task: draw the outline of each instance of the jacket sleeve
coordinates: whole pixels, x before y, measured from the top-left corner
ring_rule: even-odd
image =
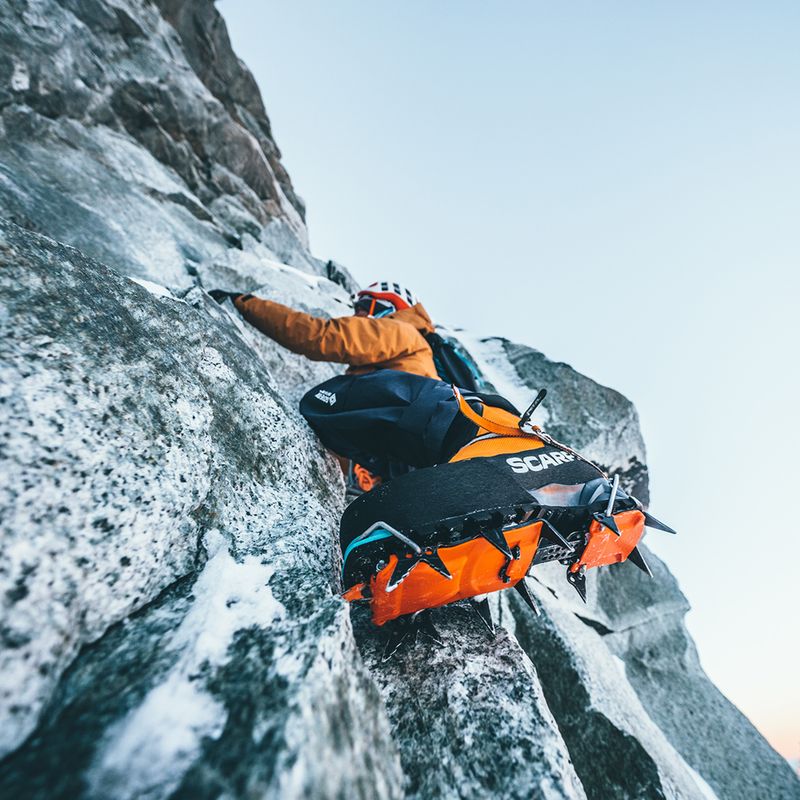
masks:
[[[345,363],[355,366],[377,364],[420,350],[420,336],[414,327],[408,323],[386,318],[378,319],[354,316],[328,319],[319,318],[290,308],[279,303],[245,295],[236,299],[235,305],[246,320],[256,328],[288,349],[314,360]]]

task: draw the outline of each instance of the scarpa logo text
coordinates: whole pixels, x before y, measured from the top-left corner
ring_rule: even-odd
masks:
[[[571,454],[558,451],[547,453],[543,453],[539,455],[531,455],[524,457],[515,457],[507,458],[506,461],[515,473],[524,473],[530,471],[537,472],[546,469],[550,467],[568,463],[574,460],[575,456]]]

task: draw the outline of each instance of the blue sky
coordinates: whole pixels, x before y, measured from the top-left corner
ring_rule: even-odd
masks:
[[[680,537],[647,540],[673,569],[693,606],[688,620],[708,673],[785,755],[800,756],[800,638],[795,570],[800,548],[791,504],[800,493],[800,440],[794,418],[799,391],[800,215],[800,5],[793,3],[650,3],[420,2],[288,2],[261,4],[221,0],[235,50],[256,75],[294,186],[305,199],[313,251],[345,263],[362,282],[387,277],[410,285],[438,321],[526,343],[625,393],[639,408],[651,465],[654,513],[680,529]]]

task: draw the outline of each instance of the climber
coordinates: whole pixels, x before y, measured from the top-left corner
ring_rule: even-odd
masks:
[[[430,338],[435,333],[430,318],[411,292],[391,283],[374,283],[354,296],[354,315],[335,319],[318,318],[248,294],[211,293],[219,303],[230,297],[247,322],[282,345],[309,358],[348,364],[348,370],[309,390],[301,400],[300,411],[327,448],[391,482],[373,491],[367,491],[347,505],[340,526],[344,599],[369,602],[376,625],[398,622],[386,645],[390,654],[422,624],[429,637],[441,642],[427,615],[430,609],[460,600],[472,600],[481,618],[493,629],[485,594],[512,587],[535,609],[523,579],[536,562],[559,561],[567,566],[567,581],[586,599],[585,570],[631,558],[636,565],[649,572],[636,547],[646,524],[665,526],[647,515],[640,503],[583,456],[530,424],[529,418],[543,391],[522,417],[504,398],[471,390],[463,393],[441,379]]]
[[[349,364],[347,371],[309,390],[301,400],[300,411],[328,449],[365,467],[371,473],[385,479],[407,471],[409,467],[425,467],[445,462],[475,435],[478,427],[460,413],[451,386],[439,378],[432,348],[438,345],[431,318],[413,293],[393,282],[376,282],[353,295],[354,315],[330,319],[319,318],[249,294],[235,294],[216,290],[209,293],[220,303],[229,297],[247,322],[288,349],[314,360]],[[470,393],[492,405],[511,406],[500,397]]]

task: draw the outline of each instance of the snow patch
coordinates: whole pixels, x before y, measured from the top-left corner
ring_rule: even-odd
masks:
[[[629,680],[627,679],[626,666],[624,660],[616,654],[611,653],[611,658],[615,663],[620,672],[621,679],[625,681]]]
[[[162,297],[182,302],[178,298],[174,296],[170,290],[163,286],[154,282],[144,279],[131,276],[127,276],[130,280],[146,289],[150,293],[157,297]]]
[[[684,762],[685,768],[697,785],[701,793],[704,800],[720,800],[709,784],[703,779],[701,775],[694,770],[691,766]]]
[[[168,796],[176,789],[182,776],[199,754],[202,739],[206,737],[216,738],[222,733],[227,716],[224,706],[202,691],[183,675],[173,672],[164,683],[152,690],[138,708],[109,731],[109,742],[100,761],[89,774],[90,796],[99,798],[114,797],[120,800],[134,800]]]
[[[535,397],[528,387],[524,386],[518,374],[507,358],[503,345],[503,340],[498,338],[482,339],[476,335],[459,329],[457,333],[452,333],[464,346],[476,361],[483,374],[495,387],[498,393],[513,403],[520,411],[524,411]],[[534,414],[533,422],[543,427],[551,419],[547,409],[540,405]]]
[[[194,603],[166,646],[166,651],[179,651],[178,659],[163,681],[150,691],[141,704],[110,729],[88,774],[89,796],[97,798],[113,796],[121,800],[168,796],[174,791],[188,768],[199,756],[204,738],[216,738],[222,733],[227,717],[226,708],[210,695],[204,685],[204,674],[208,667],[220,667],[228,661],[230,646],[237,631],[256,626],[266,626],[285,616],[285,609],[273,596],[268,583],[274,572],[273,566],[263,564],[258,556],[248,556],[238,563],[230,553],[224,538],[217,530],[207,533],[205,544],[209,559],[193,587]]]
[[[227,662],[227,651],[236,631],[255,626],[264,627],[285,615],[285,608],[274,597],[268,585],[275,570],[275,566],[263,564],[258,556],[248,556],[241,562],[235,561],[228,550],[224,537],[217,531],[211,531],[206,535],[204,544],[210,557],[194,586],[195,603],[175,633],[170,646],[175,649],[185,649],[194,666],[198,667],[206,661],[213,666],[220,666]]]
[[[30,78],[27,65],[12,56],[13,66],[13,71],[10,80],[10,86],[12,90],[16,92],[27,91],[30,87]]]

